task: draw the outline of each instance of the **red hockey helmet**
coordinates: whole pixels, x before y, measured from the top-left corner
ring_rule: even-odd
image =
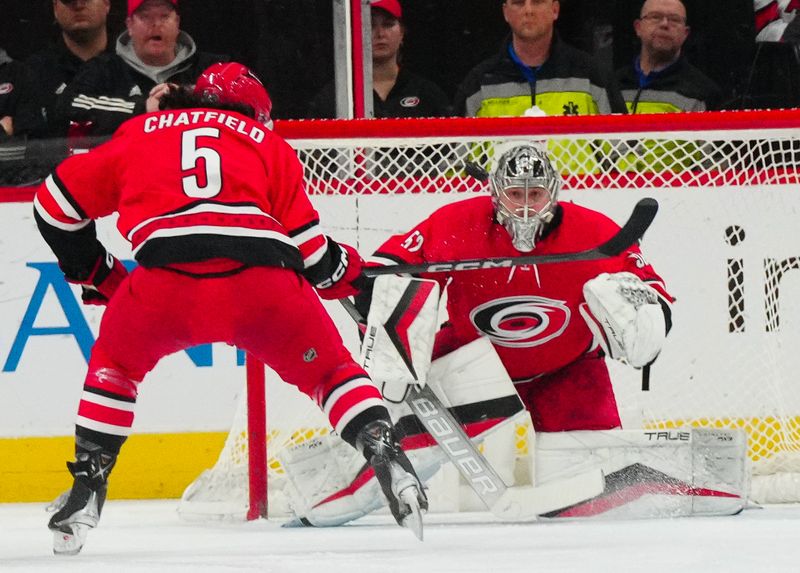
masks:
[[[255,119],[271,128],[272,124],[271,117],[272,102],[264,86],[254,73],[244,65],[234,62],[216,63],[206,69],[197,80],[194,90],[195,94],[223,103],[233,104],[237,103],[249,105],[255,112]]]

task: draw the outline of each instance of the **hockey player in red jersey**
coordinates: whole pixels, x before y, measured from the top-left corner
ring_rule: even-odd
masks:
[[[421,532],[421,513],[428,505],[414,471],[398,443],[379,391],[346,349],[311,286],[324,298],[340,298],[356,292],[363,262],[356,251],[321,234],[318,216],[305,193],[302,166],[290,146],[269,130],[271,101],[258,79],[242,64],[215,64],[200,77],[193,91],[176,87],[161,96],[161,111],[137,117],[123,124],[107,144],[64,161],[38,190],[34,203],[36,223],[69,282],[80,285],[84,304],[107,305],[93,350],[76,421],[76,461],[67,464],[75,480],[67,500],[50,521],[56,553],[76,554],[82,547],[88,530],[97,525],[106,495],[108,477],[132,425],[139,383],[162,357],[194,345],[222,341],[247,350],[317,402],[341,437],[363,454],[374,470],[397,521]],[[119,212],[118,229],[131,243],[138,266],[129,275],[122,263],[107,252],[96,236],[94,219]]]
[[[426,384],[458,415],[467,435],[476,442],[520,420],[512,397],[521,399],[537,433],[616,429],[622,425],[604,356],[622,360],[635,367],[645,367],[658,356],[670,328],[672,299],[659,277],[635,244],[616,257],[551,264],[422,273],[414,287],[401,283],[410,279],[385,275],[370,283],[355,299],[361,317],[368,317],[362,359],[390,403],[407,451],[423,481],[429,479],[448,458],[443,452],[453,447],[425,438],[410,409],[409,386]],[[621,228],[599,212],[559,200],[560,180],[544,151],[535,144],[517,142],[495,149],[496,160],[489,176],[492,194],[456,202],[439,209],[408,232],[389,238],[374,254],[371,263],[383,265],[421,265],[438,262],[571,253],[592,249],[610,240]],[[303,478],[309,467],[346,467],[329,461],[321,446],[316,452],[298,451],[284,458],[284,468],[293,478],[292,505],[301,521],[335,526],[373,509],[379,500],[352,495],[344,488],[318,500],[312,482]],[[431,291],[444,293],[446,321],[435,303],[433,313],[424,309]],[[343,475],[332,483],[350,484],[350,475]]]
[[[619,256],[600,260],[421,275],[438,281],[447,294],[447,322],[437,335],[433,358],[442,356],[480,337],[489,337],[529,412],[536,432],[613,429],[621,424],[604,354],[641,368],[656,358],[670,325],[670,297],[661,278],[646,261],[636,245]],[[528,253],[539,255],[575,252],[595,247],[612,237],[620,228],[608,217],[579,205],[558,202],[560,180],[544,152],[534,145],[516,143],[499,155],[490,178],[492,195],[465,200],[442,207],[407,233],[391,237],[374,253],[373,261],[384,265],[512,256]],[[368,303],[368,291],[357,298],[363,312]]]

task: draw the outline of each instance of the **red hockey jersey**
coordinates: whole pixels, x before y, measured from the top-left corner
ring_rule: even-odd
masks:
[[[522,382],[561,369],[592,349],[593,337],[577,308],[585,302],[582,292],[584,283],[602,273],[631,272],[655,288],[666,304],[673,302],[661,279],[643,257],[637,245],[618,257],[600,260],[420,275],[437,280],[447,291],[448,322],[438,334],[434,354],[439,357],[483,335],[490,338],[509,374],[515,382]],[[379,248],[371,260],[378,264],[419,263],[479,258],[520,256],[505,228],[495,221],[492,199],[487,196],[461,201],[441,208],[409,232],[392,237]],[[595,247],[609,239],[619,230],[619,226],[605,215],[571,203],[560,203],[559,211],[547,234],[538,241],[532,254],[540,255],[575,252]]]
[[[238,113],[209,109],[168,110],[136,117],[122,125],[111,140],[88,153],[72,157],[63,162],[41,187],[35,201],[35,210],[49,225],[65,231],[78,231],[92,220],[119,211],[118,230],[131,242],[135,258],[146,267],[230,258],[246,264],[285,267],[302,270],[316,263],[326,252],[327,240],[319,229],[318,216],[305,193],[302,166],[291,146],[261,124]]]

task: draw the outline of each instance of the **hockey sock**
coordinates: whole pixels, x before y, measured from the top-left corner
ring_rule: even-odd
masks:
[[[116,369],[103,368],[90,372],[85,383],[79,405],[76,423],[76,448],[80,448],[83,440],[89,445],[87,451],[98,445],[104,451],[115,455],[119,453],[120,447],[130,433],[134,418],[134,411],[137,394],[137,382],[129,379]]]

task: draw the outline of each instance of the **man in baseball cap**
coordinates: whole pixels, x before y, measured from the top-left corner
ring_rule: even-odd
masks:
[[[190,35],[180,29],[178,0],[127,0],[126,30],[117,37],[114,53],[101,55],[85,63],[68,88],[64,97],[69,106],[66,115],[69,121],[90,126],[87,131],[91,135],[111,134],[124,122],[138,114],[158,110],[160,98],[172,84],[193,84],[204,70],[214,63],[227,60],[226,56],[201,52]]]
[[[177,0],[128,0],[128,11],[127,13],[129,17],[140,8],[143,4],[154,4],[159,3],[166,4],[171,6],[177,11]]]

